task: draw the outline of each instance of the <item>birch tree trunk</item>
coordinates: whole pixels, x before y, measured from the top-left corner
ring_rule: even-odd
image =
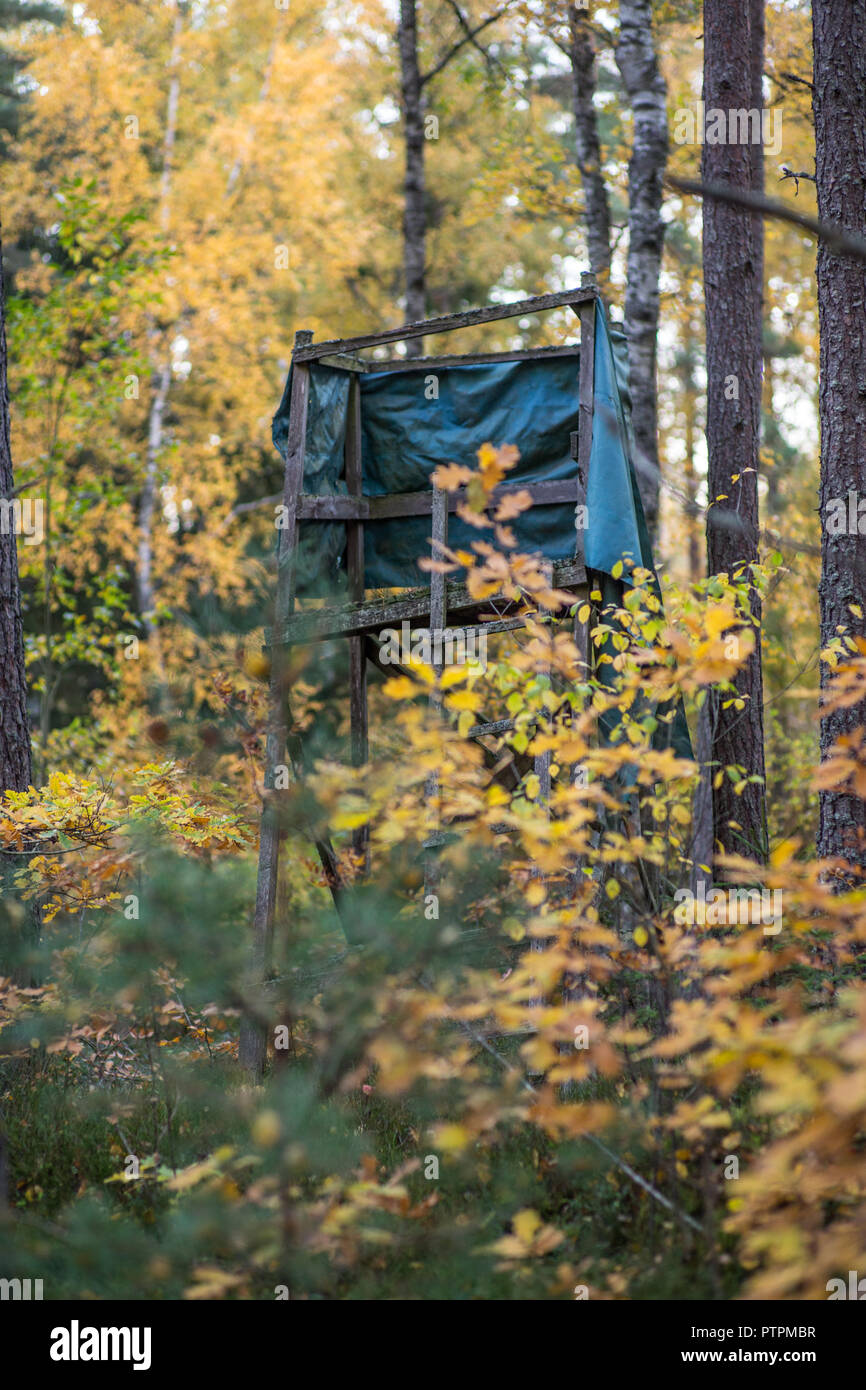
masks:
[[[858,518],[856,503],[866,496],[866,270],[864,263],[836,254],[822,240],[816,257],[820,329],[820,406],[821,442],[820,511],[822,522],[822,570],[819,593],[822,647],[830,644],[841,626],[854,636],[866,637],[866,519]],[[866,232],[866,0],[812,0],[814,60],[813,104],[816,138],[816,174],[819,217],[861,236]],[[855,867],[866,869],[863,800],[842,791],[822,791],[817,845],[820,856],[844,858]],[[866,701],[824,716],[820,732],[822,759],[826,759],[835,742],[866,724]],[[840,534],[830,534],[827,521],[832,502],[842,503],[849,526]],[[822,662],[822,688],[832,674]]]
[[[148,334],[151,340],[151,398],[148,418],[145,472],[138,508],[138,535],[136,580],[139,608],[145,632],[154,641],[158,635],[155,614],[156,599],[153,577],[153,528],[158,487],[159,460],[163,444],[167,400],[171,381],[171,346],[165,335],[152,323]],[[170,223],[171,179],[176,138],[180,80],[180,53],[185,7],[181,0],[175,0],[175,11],[169,67],[169,84],[160,181],[159,218],[161,232],[166,236]]]
[[[661,217],[662,183],[668,152],[666,85],[658,64],[652,25],[651,0],[621,0],[616,59],[633,114],[633,144],[629,167],[629,245],[624,321],[628,343],[632,414],[637,453],[636,464],[640,493],[651,537],[657,535],[659,507],[659,460],[657,440],[656,350],[659,316],[659,282],[665,228]]]
[[[416,0],[401,0],[398,39],[401,73],[401,92],[404,126],[405,153],[403,236],[406,318],[409,323],[424,320],[426,313],[426,206],[423,98],[423,86],[418,60]],[[410,357],[423,356],[423,339],[416,338],[406,342],[406,354]]]
[[[709,574],[733,573],[757,559],[759,534],[757,471],[758,467],[762,364],[761,321],[762,285],[762,225],[753,214],[713,199],[703,200],[703,264],[706,318],[708,489],[707,541]],[[760,41],[760,27],[752,28],[753,0],[704,0],[704,99],[706,111],[748,109],[752,103],[757,62],[752,39]],[[764,779],[763,696],[759,626],[755,651],[736,675],[737,692],[747,703],[740,712],[712,690],[713,759],[723,766],[737,765]],[[764,784],[748,783],[739,797],[727,776],[713,790],[714,834],[724,850],[764,861],[768,852]],[[748,143],[703,143],[702,181],[723,184],[738,190],[753,190],[755,155]],[[760,624],[760,604],[753,590],[751,598],[752,614]]]
[[[604,291],[609,277],[611,254],[610,212],[608,195],[602,169],[601,151],[594,99],[596,91],[596,55],[587,12],[569,3],[569,20],[572,103],[576,153],[584,194],[584,210],[590,268]]]

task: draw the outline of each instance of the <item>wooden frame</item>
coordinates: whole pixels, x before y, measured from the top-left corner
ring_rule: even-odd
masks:
[[[368,602],[364,593],[364,523],[388,518],[431,515],[434,546],[447,543],[448,515],[461,503],[460,491],[448,495],[436,489],[386,497],[364,497],[361,455],[360,373],[370,372],[423,372],[454,365],[532,360],[579,355],[579,427],[570,447],[577,466],[574,478],[498,488],[492,495],[492,505],[512,491],[528,491],[536,506],[574,501],[576,509],[575,559],[552,567],[553,584],[587,596],[581,509],[585,507],[592,434],[594,390],[594,314],[598,290],[592,275],[583,275],[580,288],[415,323],[377,333],[313,344],[311,331],[296,332],[292,357],[293,368],[273,630],[271,634],[270,709],[266,749],[265,789],[253,934],[253,975],[260,985],[270,966],[281,833],[274,792],[276,771],[290,755],[296,775],[301,771],[297,740],[289,737],[287,655],[290,645],[347,637],[350,645],[350,712],[352,761],[359,766],[368,759],[367,664],[373,632],[412,618],[427,617],[430,626],[444,631],[449,617],[472,618],[489,633],[524,625],[514,605],[499,599],[500,612],[483,622],[483,610],[496,600],[474,601],[463,584],[446,584],[442,574],[432,573],[430,587],[406,592],[398,598]],[[546,311],[569,307],[580,320],[580,345],[511,351],[379,360],[358,357],[361,350]],[[313,361],[351,371],[345,450],[346,496],[317,496],[302,494],[310,365]],[[346,522],[349,605],[294,614],[295,586],[294,560],[300,521]],[[240,1059],[255,1075],[263,1072],[267,1040],[261,1023],[247,1016],[241,1028]],[[339,911],[342,903],[336,856],[327,840],[316,845]],[[353,835],[353,846],[366,870],[369,854],[367,827]],[[479,724],[469,732],[479,739],[505,731],[508,720]],[[588,624],[575,621],[575,636],[584,661],[588,661]],[[426,880],[436,882],[435,835],[428,845]]]

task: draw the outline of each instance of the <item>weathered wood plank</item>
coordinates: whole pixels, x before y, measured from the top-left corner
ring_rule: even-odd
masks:
[[[350,732],[352,761],[355,766],[362,766],[368,758],[368,722],[366,664],[363,636],[355,634],[349,640]],[[360,496],[362,488],[361,417],[360,384],[356,376],[350,383],[345,444],[345,480],[350,495]],[[359,519],[349,524],[347,531],[347,566],[350,596],[353,602],[360,602],[364,595],[364,525]],[[360,861],[362,872],[366,873],[369,866],[369,828],[366,824],[356,828],[352,835],[353,849]]]
[[[251,974],[260,983],[270,967],[281,833],[279,816],[272,799],[277,767],[283,763],[286,755],[286,653],[283,647],[272,654],[270,679],[268,724],[266,738],[264,783],[272,798],[265,800],[261,822],[256,895],[252,933]],[[275,629],[279,630],[291,616],[294,600],[294,552],[297,528],[297,501],[302,483],[309,390],[309,369],[295,364],[290,405],[290,423],[285,458],[282,526],[278,533],[276,590],[274,607]],[[247,1015],[242,1021],[239,1037],[239,1062],[256,1078],[263,1074],[267,1044],[265,1030],[259,1020]],[[295,335],[295,352],[312,338],[312,332],[301,330]]]
[[[371,363],[350,353],[338,353],[327,357],[319,358],[318,362],[322,365],[357,373],[364,373],[372,369]]]
[[[443,561],[448,539],[448,493],[435,487],[432,493],[431,539],[432,543],[432,560]],[[444,572],[435,569],[431,571],[429,596],[431,637],[441,636],[447,625],[447,589]],[[437,812],[434,826],[425,842],[425,898],[437,891],[440,876],[439,851],[442,841],[441,826]],[[441,646],[434,642],[434,669],[436,678],[429,697],[431,715],[442,717],[442,693],[440,683],[442,665]],[[438,806],[440,801],[440,783],[436,771],[427,775],[425,790],[428,807]],[[435,654],[439,650],[438,662]]]
[[[515,721],[512,717],[500,720],[484,723],[473,726],[466,732],[466,737],[475,739],[486,736],[493,736],[510,731],[515,728]]]
[[[414,516],[427,516],[432,514],[433,489],[411,493],[357,497],[341,495],[323,496],[303,493],[298,502],[298,520],[332,522],[339,521],[375,521]],[[533,505],[544,506],[575,502],[581,493],[577,476],[571,478],[503,485],[491,492],[490,507],[497,506],[507,495],[527,491],[532,499]],[[448,495],[448,512],[455,512],[465,501],[465,489],[461,488]]]
[[[345,480],[350,500],[357,502],[361,497],[362,487],[361,433],[360,388],[356,379],[350,383],[345,442]],[[359,512],[351,520],[347,530],[347,568],[351,601],[358,602],[364,598],[364,533],[363,518]]]
[[[588,487],[594,413],[594,358],[595,336],[595,303],[581,306],[580,315],[582,353],[580,363],[579,396],[579,427],[577,445],[577,478],[579,491],[575,514],[576,524],[575,558],[585,564],[585,554]],[[575,641],[584,664],[588,664],[590,657],[590,636],[591,616],[581,623],[576,614],[574,628]],[[584,274],[583,280],[588,282],[592,278]]]
[[[293,615],[279,630],[280,642],[285,645],[328,640],[334,637],[368,633],[418,618],[430,618],[430,588],[425,586],[404,592],[399,598],[385,598],[337,608],[320,608]],[[471,597],[465,585],[458,582],[446,584],[447,609],[450,621],[489,610],[492,604],[509,604],[513,614],[515,605],[498,594],[482,600]],[[554,584],[575,593],[575,600],[587,596],[584,565],[570,561],[554,566]],[[272,641],[272,632],[266,634],[266,642]],[[495,621],[499,621],[503,615],[497,614]]]
[[[542,312],[565,306],[572,307],[595,298],[599,292],[594,288],[574,289],[513,302],[404,325],[394,329],[347,339],[326,341],[301,349],[294,360],[306,362],[341,353],[354,353],[364,348],[452,331],[475,325]]]
[[[364,369],[370,372],[424,372],[454,366],[491,364],[566,357],[579,355],[580,349],[576,344],[529,349],[465,354],[445,354],[416,358],[395,358],[378,361],[371,359],[366,362]]]
[[[432,504],[432,560],[441,562],[445,561],[444,550],[447,546],[449,501],[448,494],[439,488],[434,488],[431,494]],[[434,632],[443,632],[447,624],[447,587],[444,573],[434,569],[430,576],[430,625]]]

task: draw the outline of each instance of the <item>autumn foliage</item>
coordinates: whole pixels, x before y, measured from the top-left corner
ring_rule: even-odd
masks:
[[[52,1298],[825,1299],[828,1280],[866,1267],[866,885],[813,856],[811,823],[819,790],[841,785],[866,802],[866,730],[845,737],[817,769],[817,661],[833,669],[828,704],[851,708],[866,697],[866,648],[843,629],[822,653],[816,649],[814,553],[785,542],[811,523],[810,444],[765,430],[769,523],[761,564],[707,579],[688,561],[695,532],[695,430],[703,405],[693,350],[700,304],[696,229],[678,202],[667,252],[669,354],[660,371],[663,470],[661,582],[623,557],[612,590],[581,601],[554,587],[539,556],[519,554],[509,525],[531,502],[526,493],[484,510],[517,461],[506,440],[492,440],[475,458],[441,459],[436,485],[466,491],[459,511],[477,539],[433,561],[481,603],[504,597],[520,607],[526,626],[491,637],[486,666],[410,667],[370,679],[371,751],[364,767],[350,766],[345,651],[338,643],[291,650],[291,731],[305,747],[305,772],[275,792],[263,787],[269,660],[262,647],[274,586],[273,508],[283,473],[268,436],[295,325],[328,337],[397,319],[399,174],[383,92],[395,85],[379,0],[363,0],[342,43],[333,5],[229,3],[182,32],[178,59],[163,7],[98,0],[97,22],[23,36],[36,93],[9,156],[3,235],[17,247],[9,314],[17,474],[23,491],[49,499],[43,548],[19,546],[34,723],[35,787],[0,800],[0,848],[13,867],[0,906],[0,1149],[8,1175],[0,1274],[49,1271]],[[482,301],[493,283],[538,282],[563,249],[558,230],[580,202],[558,132],[555,89],[528,89],[503,120],[483,60],[469,48],[439,98],[456,134],[432,170],[434,306]],[[701,768],[668,738],[681,700],[693,733],[709,690],[741,712],[734,676],[760,641],[765,665],[770,858],[693,862],[692,829]],[[781,400],[795,396],[816,352],[813,305],[801,310],[803,245],[773,228],[767,242],[770,319],[785,342],[767,350]],[[263,981],[251,967],[249,944],[261,810],[276,797],[285,837],[273,958]],[[780,894],[781,924],[677,910],[700,879],[712,890]],[[696,71],[691,17],[664,6],[671,99],[684,100]],[[268,1074],[255,1086],[237,1065],[241,1016],[267,1028]],[[179,61],[181,117],[167,180],[162,148],[166,94]],[[769,46],[774,81],[806,21],[786,9]],[[345,889],[336,908],[313,846],[321,834],[334,842]],[[526,6],[516,6],[501,51],[523,82]],[[171,380],[158,452],[148,454],[154,385],[164,367]],[[606,102],[606,141],[622,156],[625,124]],[[564,340],[568,323],[526,329],[534,346]],[[141,613],[142,547],[148,551],[155,608]],[[714,766],[703,774],[746,788],[748,768]],[[370,875],[351,848],[357,827],[369,827]],[[574,621],[590,624],[592,661],[581,661]],[[424,891],[431,842],[439,848],[436,893]],[[504,727],[479,742],[469,731],[486,720]],[[755,591],[765,606],[759,631],[749,601]],[[141,516],[149,468],[155,509]],[[549,755],[549,794],[537,767]]]

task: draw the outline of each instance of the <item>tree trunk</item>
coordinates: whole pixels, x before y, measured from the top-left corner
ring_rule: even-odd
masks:
[[[158,630],[155,613],[156,597],[152,571],[153,529],[158,487],[159,461],[163,444],[166,407],[171,381],[171,344],[155,325],[151,324],[149,335],[151,342],[151,389],[145,471],[138,511],[138,536],[136,581],[140,613],[145,631],[152,642],[158,643]],[[160,181],[159,214],[160,231],[166,237],[170,226],[170,204],[179,99],[181,44],[185,7],[181,0],[176,0],[169,68],[169,84]],[[157,648],[157,665],[161,670],[162,662]]]
[[[835,254],[822,241],[816,258],[820,329],[820,407],[821,443],[820,512],[822,520],[822,572],[820,588],[821,647],[831,644],[841,626],[854,636],[866,636],[866,537],[858,531],[857,504],[866,494],[866,269],[861,262]],[[866,227],[866,0],[813,0],[814,87],[813,102],[816,138],[816,174],[819,217],[862,236]],[[839,790],[821,792],[818,849],[820,856],[841,858],[866,870],[863,800]],[[866,724],[866,703],[862,702],[827,715],[821,722],[821,755],[824,760],[837,740]],[[829,534],[827,522],[833,503],[841,503],[850,522],[844,534]],[[833,673],[822,662],[821,681],[825,687]]]
[[[0,498],[7,502],[0,515],[0,793],[7,790],[24,791],[30,786],[32,777],[31,749],[26,706],[26,686],[20,589],[17,559],[17,544],[11,504],[14,499],[14,488],[11,452],[5,323],[5,302],[2,279],[2,245],[0,245]]]
[[[697,518],[699,514],[698,499],[699,483],[695,461],[697,438],[699,431],[697,415],[697,399],[698,387],[695,378],[696,357],[689,343],[683,350],[680,362],[684,420],[684,440],[685,456],[683,464],[683,475],[684,491],[690,507],[686,509],[685,518],[688,534],[689,582],[695,585],[706,576],[702,562],[700,540],[700,528]]]
[[[588,22],[588,11],[579,10],[571,3],[569,10],[571,79],[576,155],[584,193],[584,210],[590,267],[603,290],[606,286],[610,270],[610,214],[608,197],[602,169],[601,152],[594,98],[596,90],[595,48]]]
[[[4,294],[2,270],[2,247],[0,243],[0,508],[0,690],[0,791],[26,791],[32,782],[32,757],[26,705],[26,682],[16,534],[13,511],[14,487],[11,451]],[[26,865],[30,845],[26,845],[23,853],[0,854],[0,975],[7,975],[24,988],[38,984],[30,954],[39,936],[40,910],[35,900],[28,903],[23,914],[13,904],[16,894],[14,877]],[[2,1170],[6,1162],[4,1136],[0,1132],[0,1202],[5,1179]]]
[[[659,459],[657,441],[656,350],[659,316],[659,283],[665,226],[661,217],[662,183],[668,152],[666,85],[658,66],[652,24],[651,0],[620,0],[620,35],[616,47],[616,59],[633,112],[633,144],[629,167],[629,245],[624,321],[628,342],[632,415],[637,452],[636,465],[640,492],[650,534],[657,535],[659,506]]]
[[[401,0],[398,36],[401,70],[401,87],[405,144],[404,211],[403,224],[406,318],[409,323],[424,320],[426,313],[426,286],[425,282],[426,242],[425,165],[422,81],[418,62],[416,0]],[[423,339],[417,338],[406,342],[406,356],[415,357],[423,355]]]
[[[729,574],[757,560],[759,535],[757,471],[758,467],[762,363],[762,225],[753,214],[709,198],[703,204],[703,264],[706,318],[708,491],[707,541],[709,574]],[[706,112],[750,109],[758,63],[753,44],[752,11],[755,0],[704,0],[704,99]],[[734,678],[738,693],[747,703],[739,712],[716,690],[712,691],[714,732],[713,757],[722,766],[736,765],[764,779],[763,698],[759,627],[755,651]],[[768,851],[764,784],[748,783],[739,797],[727,775],[713,791],[714,832],[724,851],[764,860]],[[755,154],[749,144],[726,142],[702,145],[702,177],[705,182],[720,183],[738,190],[753,190]],[[753,616],[760,623],[760,604],[754,591],[751,596]],[[756,24],[754,39],[760,42],[761,26]]]

